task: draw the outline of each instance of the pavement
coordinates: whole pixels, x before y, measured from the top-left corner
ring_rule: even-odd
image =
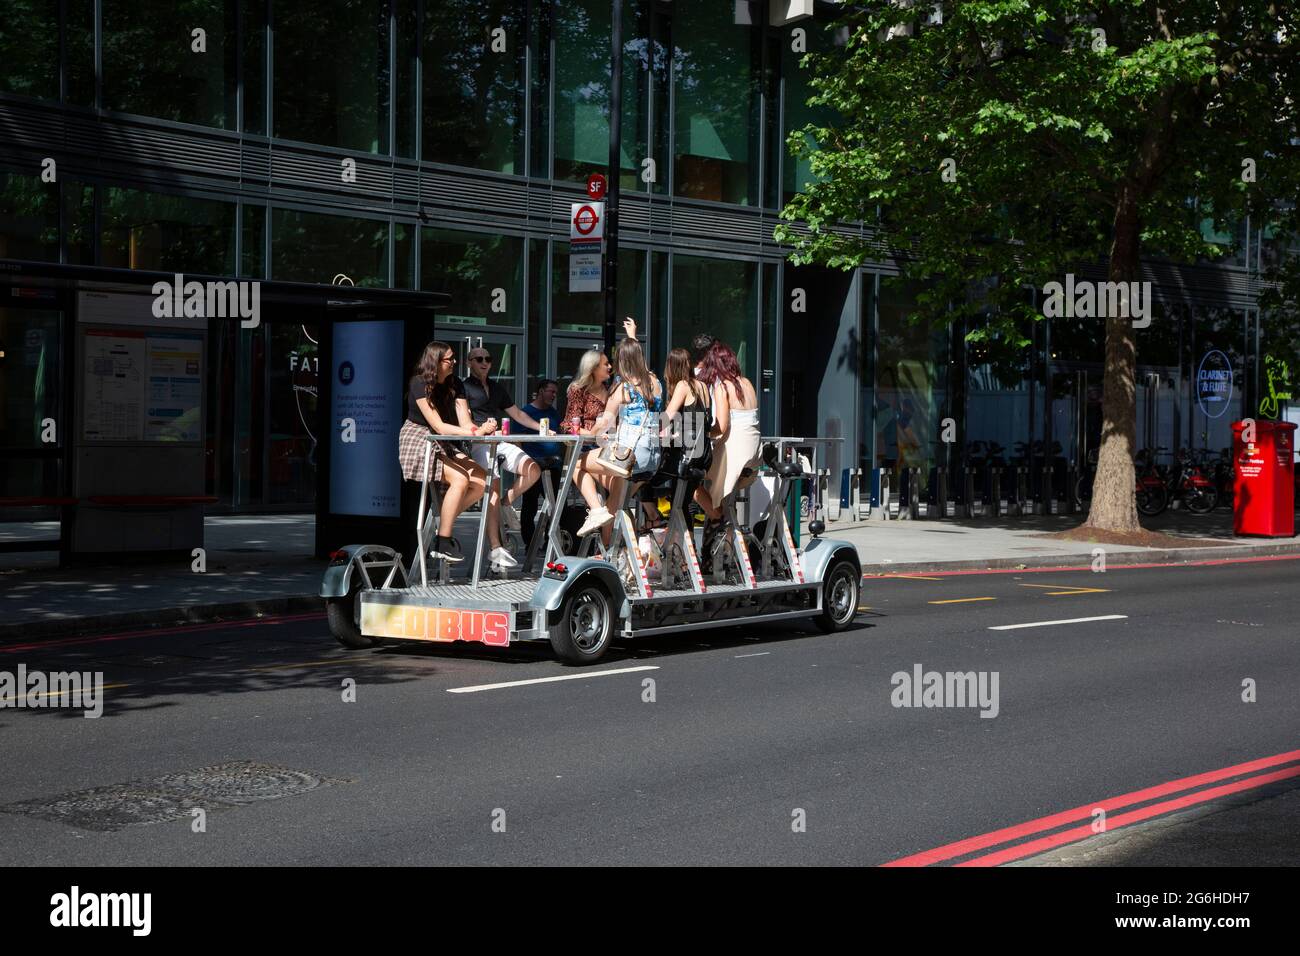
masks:
[[[546,645],[399,645],[349,651],[333,642],[321,614],[0,645],[0,669],[102,673],[102,717],[89,720],[74,706],[0,710],[5,751],[20,756],[0,778],[0,839],[6,865],[766,865],[993,864],[1043,861],[1042,839],[1060,840],[1057,863],[1299,863],[1300,646],[1294,638],[1297,558],[1254,563],[898,577],[867,580],[858,621],[829,636],[798,623],[760,624],[618,641],[598,667],[574,669],[553,660]],[[916,671],[981,674],[979,698],[898,696],[898,681]],[[1221,890],[1241,884],[1200,875],[1190,880],[1115,879],[1116,889]],[[1106,833],[1088,831],[1096,806],[1108,810]]]
[[[320,611],[318,589],[325,563],[313,556],[314,516],[309,514],[260,514],[208,517],[205,524],[206,570],[198,574],[188,559],[162,564],[111,564],[59,570],[56,553],[0,553],[0,641],[83,633],[101,629],[252,618],[272,614]],[[877,516],[863,521],[829,522],[826,535],[847,539],[857,546],[866,575],[1091,565],[1097,544],[1042,537],[1047,533],[1075,527],[1082,516],[1039,516],[928,520],[882,520]],[[1221,508],[1203,517],[1173,510],[1146,522],[1147,529],[1214,545],[1174,549],[1105,545],[1108,565],[1255,558],[1300,553],[1300,539],[1234,539],[1231,512]],[[0,541],[58,536],[57,523],[0,524]],[[474,517],[458,521],[456,534],[465,542],[478,532]]]

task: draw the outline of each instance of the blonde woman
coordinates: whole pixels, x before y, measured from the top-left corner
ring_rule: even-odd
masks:
[[[612,367],[606,355],[598,349],[591,349],[584,354],[580,362],[577,374],[567,390],[563,429],[566,433],[591,439],[590,447],[585,443],[576,466],[574,480],[590,511],[605,508],[600,489],[607,486],[607,477],[595,462],[599,451],[594,446],[597,435],[596,424],[604,412],[609,396],[609,382],[612,376]]]
[[[659,435],[659,414],[663,407],[663,391],[659,379],[647,368],[641,346],[635,339],[627,338],[619,344],[616,356],[618,377],[611,391],[604,411],[596,423],[595,433],[602,434],[616,422],[618,426],[615,441],[633,451],[632,472],[653,472],[658,466],[661,454]],[[614,521],[614,515],[603,504],[592,508],[578,535],[583,536],[605,528]],[[593,454],[585,467],[594,474],[603,474],[607,477],[610,497],[618,497],[625,478],[617,472],[607,468]]]

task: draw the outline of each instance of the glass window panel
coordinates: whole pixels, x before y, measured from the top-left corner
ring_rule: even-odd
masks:
[[[4,11],[0,18],[0,91],[54,101],[59,98],[59,0],[7,0]]]
[[[811,82],[815,67],[800,65],[805,54],[793,52],[788,28],[781,44],[785,96],[784,109],[785,128],[780,138],[782,158],[782,201],[787,203],[808,184],[817,180],[807,159],[795,159],[784,145],[788,135],[810,124],[830,126],[833,121],[834,111],[826,107],[811,107],[806,102],[814,93]],[[818,57],[834,50],[833,33],[824,22],[805,20],[796,25],[806,30],[808,53]],[[804,137],[808,142],[815,142],[809,137]]]
[[[394,257],[394,287],[401,289],[413,289],[415,285],[415,238],[416,228],[414,224],[396,223],[393,229]]]
[[[242,238],[240,276],[264,278],[266,274],[265,247],[266,207],[245,204],[242,208]]]
[[[386,287],[388,283],[388,221],[361,219],[274,208],[272,215],[271,277],[275,279],[328,284],[340,273],[350,278],[357,286]]]
[[[747,205],[756,200],[758,98],[752,51],[751,10],[759,8],[757,4],[715,2],[674,5],[675,167],[675,195]]]
[[[609,72],[612,5],[609,0],[562,0],[553,7],[555,44],[554,179],[584,182],[591,172],[607,170],[609,158]],[[650,79],[652,54],[662,63],[666,55],[663,47],[654,48],[649,40],[650,4],[623,0],[623,69],[620,170],[622,188],[645,189],[640,177],[642,159],[647,158],[648,108],[651,101]],[[666,91],[659,91],[666,102]]]
[[[352,0],[324,8],[307,4],[276,4],[274,15],[274,129],[277,137],[365,152],[387,152],[387,91],[386,86],[388,39],[387,0]]]
[[[268,0],[242,0],[242,14],[243,78],[244,82],[243,99],[243,129],[247,132],[262,135],[266,134],[266,13]]]
[[[95,263],[96,244],[94,221],[95,187],[72,181],[64,182],[62,200],[64,212],[65,247],[66,263],[91,265]]]
[[[394,67],[395,151],[398,156],[416,157],[416,131],[418,126],[416,69],[417,61],[417,44],[419,34],[417,0],[393,0],[394,16],[396,23],[396,60]]]
[[[423,290],[447,293],[452,297],[447,312],[438,314],[438,325],[499,325],[517,327],[522,326],[523,304],[523,240],[517,237],[426,228],[422,230],[421,265],[421,286]]]
[[[707,333],[725,342],[734,350],[745,375],[757,384],[757,327],[758,305],[756,283],[757,262],[681,255],[673,255],[671,346],[690,348],[693,337],[701,333]]]
[[[948,330],[945,323],[914,322],[915,300],[920,288],[894,280],[884,280],[880,288],[878,307],[878,332],[875,403],[874,409],[876,465],[888,467],[920,467],[924,477],[935,463],[934,454],[946,400],[948,372],[947,350]]]
[[[172,0],[102,0],[103,72],[103,105],[106,109],[219,128],[233,128],[235,120],[236,74],[236,0],[192,0],[179,6]]]
[[[103,190],[101,249],[101,264],[110,267],[234,276],[236,270],[235,251],[236,210],[235,204],[197,198],[151,193],[127,188],[110,187]]]
[[[41,182],[40,177],[0,172],[0,258],[46,261],[58,261],[58,184]]]
[[[95,0],[66,0],[66,68],[67,74],[65,102],[71,105],[86,107],[95,107]]]
[[[318,346],[320,335],[316,326],[281,322],[268,323],[269,417],[267,491],[267,501],[271,504],[309,504],[314,502],[316,480],[315,461],[316,439],[313,430],[316,419],[317,386],[319,369]]]
[[[0,401],[0,450],[56,448],[42,441],[43,422],[47,417],[57,420],[59,406],[60,314],[56,311],[0,308]],[[14,494],[39,494],[39,491],[25,490]],[[56,429],[56,436],[61,435],[65,428]]]
[[[442,0],[425,6],[423,69],[423,158],[436,162],[508,173],[523,173],[525,70],[527,5],[516,0]]]

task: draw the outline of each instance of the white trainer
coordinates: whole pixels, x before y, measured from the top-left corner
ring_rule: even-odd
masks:
[[[590,510],[584,523],[577,532],[577,537],[584,537],[602,528],[614,520],[614,516],[604,505]]]
[[[493,570],[501,568],[507,569],[516,568],[520,565],[509,551],[503,547],[498,547],[490,552],[490,562]]]

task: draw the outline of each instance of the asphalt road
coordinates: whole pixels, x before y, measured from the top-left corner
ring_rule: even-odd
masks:
[[[771,624],[624,644],[593,670],[561,666],[542,645],[496,651],[470,645],[348,651],[332,642],[322,616],[0,647],[0,669],[102,671],[108,687],[101,719],[65,709],[1,709],[0,842],[9,865],[146,864],[882,864],[1003,828],[1018,827],[1009,854],[1023,863],[1033,840],[1089,822],[1088,807],[1150,807],[1157,824],[1127,862],[1178,834],[1161,808],[1174,795],[1192,793],[1193,808],[1254,813],[1245,832],[1271,848],[1270,862],[1300,863],[1294,790],[1300,780],[1300,560],[1276,560],[1201,567],[935,575],[866,580],[858,624],[840,635]],[[151,799],[146,780],[237,761],[287,768],[325,784],[284,798],[208,807],[202,833],[189,805],[160,822],[102,831],[51,819],[72,806],[93,807],[80,823],[111,820],[121,789],[55,802],[71,792],[135,782],[135,804]],[[893,675],[918,667],[923,671],[997,673],[996,717],[980,717],[980,707],[898,707]],[[1224,863],[1221,841],[1188,838],[1160,862]],[[1284,753],[1290,757],[1110,803],[1106,799]],[[939,864],[966,861],[1008,845],[1004,841],[936,859]],[[548,677],[576,678],[464,692],[457,689]],[[1074,821],[1021,825],[1074,808]],[[1108,619],[995,630],[1010,625],[1103,617]],[[1238,787],[1220,800],[1203,796],[1226,784]],[[37,814],[13,811],[28,801],[45,805]],[[1243,702],[1243,681],[1254,681],[1254,702]],[[1256,788],[1249,774],[1277,777]]]

